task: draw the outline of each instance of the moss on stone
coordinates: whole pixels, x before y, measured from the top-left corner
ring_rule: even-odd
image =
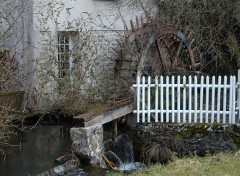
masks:
[[[193,154],[195,152],[199,155],[203,154],[204,155],[209,152],[214,153],[222,151],[229,151],[234,150],[240,147],[240,126],[235,125],[235,126],[219,124],[220,123],[209,124],[205,123],[199,124],[180,124],[158,123],[154,123],[147,125],[140,125],[133,131],[132,136],[134,140],[134,146],[135,152],[146,157],[146,155],[144,155],[151,144],[156,143],[164,147],[166,147],[177,154],[178,157],[182,157]]]
[[[240,127],[236,125],[233,125],[229,130],[228,128],[227,133],[238,147],[239,149],[240,147]]]
[[[188,138],[193,136],[197,134],[204,136],[206,136],[208,133],[208,128],[211,126],[207,124],[197,124],[195,125],[186,125],[182,131],[179,131],[179,132],[182,136],[184,138]]]

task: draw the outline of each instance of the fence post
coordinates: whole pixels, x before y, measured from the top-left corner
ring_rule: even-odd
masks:
[[[240,120],[240,69],[238,69],[238,79],[237,83],[238,89],[237,88],[238,96],[237,100],[238,114],[238,124]]]

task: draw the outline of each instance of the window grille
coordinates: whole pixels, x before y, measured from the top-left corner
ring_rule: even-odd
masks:
[[[64,79],[69,71],[69,38],[68,36],[60,35],[58,37],[58,53],[57,57],[58,67],[58,78],[60,78]]]

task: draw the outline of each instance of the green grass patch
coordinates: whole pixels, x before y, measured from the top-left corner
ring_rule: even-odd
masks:
[[[193,176],[191,175],[197,176],[201,176],[205,175],[210,176],[218,176],[222,175],[227,176],[239,176],[240,174],[240,151],[233,153],[219,153],[215,155],[203,157],[196,157],[180,159],[175,159],[175,161],[170,163],[166,165],[157,164],[151,165],[127,175],[134,176],[143,176],[147,175],[156,176],[162,175],[160,176]],[[127,174],[121,173],[110,173],[111,176],[122,176]]]

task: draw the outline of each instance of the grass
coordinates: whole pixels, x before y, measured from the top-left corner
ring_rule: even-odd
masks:
[[[220,153],[215,155],[203,157],[196,157],[180,159],[176,159],[175,161],[170,163],[166,165],[156,164],[152,165],[127,175],[132,176],[147,176],[145,175],[157,176],[161,175],[162,176],[193,176],[191,175],[198,176],[204,176],[202,175],[211,176],[239,176],[240,174],[240,149],[238,152],[232,153]],[[112,173],[109,175],[114,176],[122,176],[127,174],[121,173]]]

